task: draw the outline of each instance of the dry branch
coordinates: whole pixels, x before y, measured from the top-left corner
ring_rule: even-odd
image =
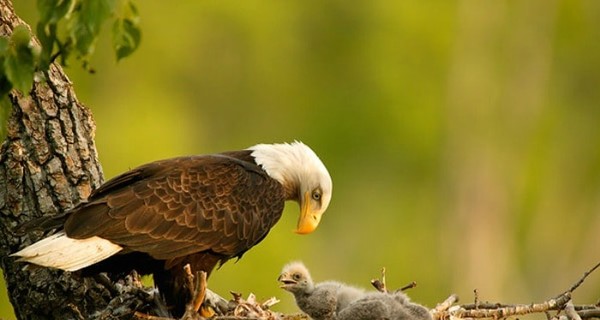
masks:
[[[386,293],[388,292],[386,285],[386,283],[385,274],[386,270],[384,266],[381,271],[382,280],[377,279],[373,279],[372,278],[371,283],[375,289],[381,292]]]
[[[417,285],[418,284],[414,281],[413,281],[408,284],[404,286],[397,290],[398,291],[405,291],[409,289],[415,288]]]
[[[459,299],[458,295],[454,294],[453,294],[450,296],[445,300],[441,303],[436,306],[432,311],[433,312],[440,312],[448,310],[453,304],[459,301]]]
[[[539,303],[527,304],[480,303],[477,290],[475,290],[475,300],[473,304],[457,305],[451,306],[458,298],[455,294],[431,311],[433,318],[441,320],[467,318],[486,318],[501,319],[509,317],[529,314],[534,313],[545,313],[549,316],[549,311],[557,311],[557,315],[564,311],[566,319],[573,320],[577,320],[593,318],[600,318],[600,309],[598,305],[594,305],[576,306],[572,304],[571,297],[573,291],[577,289],[593,271],[600,267],[600,262],[585,273],[579,280],[568,289],[554,298]]]
[[[571,300],[569,302],[568,301],[564,310],[567,317],[571,320],[582,320],[579,314],[577,313]]]
[[[600,262],[590,269],[591,270],[586,271],[582,277],[568,290],[566,291],[571,293],[575,290],[582,284],[587,277],[599,267],[600,267]]]

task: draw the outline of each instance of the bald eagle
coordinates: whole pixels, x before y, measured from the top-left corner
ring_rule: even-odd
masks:
[[[192,270],[210,273],[217,264],[221,264],[232,258],[239,258],[248,250],[260,242],[281,217],[285,200],[299,202],[300,212],[296,233],[306,234],[315,230],[330,202],[332,194],[332,182],[328,171],[316,154],[308,146],[299,142],[276,144],[259,144],[244,150],[216,154],[181,157],[148,163],[109,180],[92,193],[86,201],[58,216],[40,219],[34,223],[38,229],[59,231],[13,254],[21,261],[68,271],[79,271],[87,275],[102,272],[121,274],[135,270],[142,274],[153,274],[156,286],[176,313],[182,313],[189,290],[185,286],[184,265],[190,264]]]

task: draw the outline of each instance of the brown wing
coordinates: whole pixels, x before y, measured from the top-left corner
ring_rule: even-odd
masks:
[[[69,237],[80,238],[99,236],[122,246],[127,250],[145,252],[157,259],[172,259],[207,250],[230,257],[239,256],[260,241],[281,216],[284,204],[283,187],[254,164],[223,155],[213,155],[170,159],[147,164],[110,180],[91,195],[89,201],[70,215],[65,224],[65,231]]]

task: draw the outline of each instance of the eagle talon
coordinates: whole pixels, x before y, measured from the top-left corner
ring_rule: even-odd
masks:
[[[201,315],[200,316],[207,319],[212,317],[216,315],[216,313],[212,307],[202,305],[204,306],[201,306],[199,311],[197,312]]]
[[[201,309],[208,309],[212,311],[214,316],[216,314],[223,315],[227,314],[230,310],[229,301],[207,288],[205,292],[205,297]]]

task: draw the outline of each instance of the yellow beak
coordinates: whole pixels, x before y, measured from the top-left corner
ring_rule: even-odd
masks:
[[[306,191],[304,195],[304,200],[301,204],[301,212],[296,231],[295,232],[299,234],[307,234],[313,232],[317,227],[320,221],[321,217],[321,212],[312,212],[311,207],[311,203],[310,192]]]

